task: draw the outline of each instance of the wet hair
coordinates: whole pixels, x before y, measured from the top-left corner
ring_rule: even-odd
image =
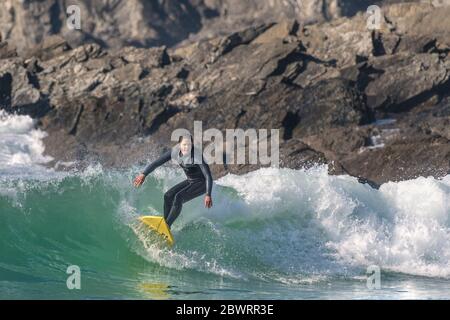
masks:
[[[179,137],[178,143],[179,143],[180,145],[184,138],[185,139],[190,139],[191,143],[191,159],[193,164],[194,162],[194,140],[192,135],[191,134],[187,134]],[[181,150],[180,151],[181,153]]]
[[[194,144],[193,136],[190,134],[185,134],[187,135],[180,136],[178,142],[179,143],[181,143],[183,139],[190,139],[193,146]]]

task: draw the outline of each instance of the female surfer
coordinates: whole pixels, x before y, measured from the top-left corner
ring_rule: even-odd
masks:
[[[201,156],[200,161],[194,161],[195,150],[193,146],[193,140],[192,136],[180,137],[178,145],[172,150],[167,151],[158,159],[147,166],[144,171],[135,178],[134,183],[134,187],[139,187],[144,183],[146,176],[152,172],[157,168],[167,162],[172,158],[172,152],[175,161],[179,164],[186,174],[187,179],[173,187],[164,194],[164,218],[169,227],[170,227],[180,214],[183,204],[206,193],[204,203],[206,208],[212,208],[212,202],[211,194],[213,182],[209,166]]]

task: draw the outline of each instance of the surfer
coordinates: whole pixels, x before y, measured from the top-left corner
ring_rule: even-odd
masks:
[[[212,201],[211,194],[213,182],[209,166],[201,156],[200,161],[194,161],[196,153],[193,144],[193,140],[192,136],[180,137],[178,145],[172,150],[167,151],[158,159],[147,166],[144,171],[135,178],[134,183],[134,187],[140,187],[144,182],[147,176],[157,168],[169,161],[172,157],[172,151],[174,154],[174,158],[184,171],[188,179],[173,187],[164,194],[164,218],[169,228],[178,217],[181,211],[183,204],[193,199],[205,194],[204,203],[206,208],[212,208]]]

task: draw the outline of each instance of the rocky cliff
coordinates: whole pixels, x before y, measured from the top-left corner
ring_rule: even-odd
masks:
[[[111,49],[126,46],[148,47],[164,45],[169,46],[196,41],[213,36],[224,35],[264,23],[282,21],[286,19],[296,19],[304,24],[329,20],[342,16],[351,16],[360,10],[364,10],[369,6],[383,1],[363,0],[199,0],[78,0],[73,1],[61,0],[3,0],[0,9],[0,32],[4,39],[14,44],[21,53],[26,53],[33,47],[39,44],[51,35],[60,35],[73,47],[92,42]],[[80,9],[81,30],[74,32],[68,29],[66,21],[71,12],[67,13],[67,8],[72,5],[77,5]]]
[[[204,36],[173,46],[142,48],[152,44],[152,37],[136,28],[136,36],[142,37],[141,47],[125,46],[121,36],[114,46],[107,37],[100,37],[107,46],[95,42],[74,47],[72,40],[59,36],[45,36],[32,51],[26,44],[27,53],[17,52],[9,40],[0,43],[0,107],[9,111],[29,114],[40,120],[38,125],[50,135],[46,139],[47,152],[58,160],[100,161],[106,165],[125,166],[148,158],[169,143],[171,131],[180,127],[192,129],[194,120],[204,121],[202,126],[220,129],[247,128],[281,129],[281,165],[294,168],[308,167],[316,163],[328,163],[332,173],[346,173],[379,183],[425,175],[441,176],[450,173],[450,24],[450,7],[417,2],[389,4],[383,7],[381,30],[373,31],[367,29],[367,16],[352,12],[351,17],[342,16],[342,11],[332,18],[320,19],[316,23],[304,24],[288,16],[269,22],[257,24],[255,18],[249,27],[223,35]],[[206,1],[177,2],[183,12],[198,12],[201,22],[193,31],[179,24],[180,31],[201,33],[206,20],[213,24],[213,18],[223,15],[224,1]],[[221,166],[216,164],[214,171],[216,177],[228,172],[242,173],[257,167],[248,165]],[[121,1],[103,1],[120,11]],[[132,10],[132,3],[138,6],[145,2],[129,1],[126,10]],[[188,37],[184,35],[171,38],[174,43]],[[122,26],[126,32],[133,32],[131,27]],[[172,8],[166,11],[175,15],[178,11]],[[53,1],[37,2],[43,6]],[[128,18],[130,24],[140,20]],[[159,3],[146,0],[147,5]]]

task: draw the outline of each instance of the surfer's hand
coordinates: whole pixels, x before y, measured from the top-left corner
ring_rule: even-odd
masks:
[[[211,196],[205,196],[205,201],[204,199],[205,207],[207,208],[211,208],[212,206],[213,205]]]
[[[137,176],[134,181],[134,186],[138,188],[139,187],[144,183],[145,179],[146,178],[144,174],[141,174]]]

